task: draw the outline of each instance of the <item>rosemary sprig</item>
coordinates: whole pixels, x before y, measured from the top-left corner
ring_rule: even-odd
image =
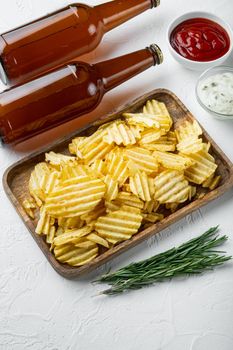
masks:
[[[136,263],[133,263],[113,273],[106,274],[99,278],[96,282],[109,284],[112,287],[104,291],[100,294],[112,295],[121,293],[125,291],[139,289],[148,285],[178,276],[188,274],[199,274],[205,271],[213,269],[215,267],[223,264],[232,258],[231,256],[226,256],[224,251],[215,250],[229,238],[225,235],[220,237],[217,234],[218,226],[211,228],[203,234],[195,238],[190,240],[176,248],[173,248],[150,258]]]

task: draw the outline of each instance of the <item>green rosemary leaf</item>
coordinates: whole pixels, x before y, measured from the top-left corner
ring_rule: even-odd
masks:
[[[112,295],[121,293],[125,291],[139,289],[146,286],[182,275],[186,275],[199,274],[205,271],[211,270],[215,267],[219,266],[230,260],[232,256],[226,256],[224,251],[216,250],[215,248],[220,246],[228,239],[226,235],[219,237],[217,234],[218,226],[211,228],[203,234],[182,244],[179,247],[170,249],[169,250],[151,257],[151,258],[135,263],[133,263],[113,273],[109,273],[101,277],[95,282],[104,283],[108,283],[111,287],[100,294]]]

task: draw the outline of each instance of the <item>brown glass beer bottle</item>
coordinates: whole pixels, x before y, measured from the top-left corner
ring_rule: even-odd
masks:
[[[105,33],[148,9],[158,6],[160,0],[115,0],[93,7],[83,4],[72,4],[47,16],[25,25],[0,35],[0,76],[3,82],[11,85],[25,82],[50,70],[69,62],[79,56],[92,50],[97,47]]]
[[[83,62],[74,62],[60,68],[52,71],[32,81],[5,91],[0,94],[0,136],[3,142],[8,143],[15,143],[23,140],[89,112],[95,108],[101,101],[105,93],[145,70],[154,65],[161,64],[163,59],[162,53],[157,45],[153,44],[149,47],[114,59],[91,65]]]

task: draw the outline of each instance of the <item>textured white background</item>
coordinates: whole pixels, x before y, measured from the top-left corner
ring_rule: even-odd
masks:
[[[113,298],[103,297],[93,297],[101,290],[102,286],[94,286],[90,283],[96,275],[98,271],[77,281],[67,281],[54,272],[40,251],[6,197],[0,184],[0,350],[56,350],[117,349],[132,350],[147,349],[160,350],[233,350],[233,264],[201,276],[181,279]],[[160,43],[165,55],[165,61],[163,65],[145,72],[108,94],[98,109],[89,115],[89,119],[95,118],[132,99],[155,88],[162,87],[169,88],[180,97],[229,157],[233,161],[233,122],[222,122],[214,119],[200,108],[195,97],[194,88],[198,73],[185,70],[173,61],[168,52],[165,42],[165,34],[168,24],[174,17],[191,10],[208,10],[221,16],[233,26],[233,0],[175,0],[162,0],[161,8],[150,11],[138,17],[105,36],[101,46],[85,58],[92,62],[102,60],[141,48],[153,42]],[[212,225],[220,224],[222,233],[229,234],[230,239],[225,248],[229,253],[233,254],[233,190],[219,200],[187,217],[155,237],[115,259],[112,263],[102,268],[98,272],[104,272],[110,267],[116,268],[167,249],[201,233]],[[68,4],[70,0],[0,0],[0,31],[3,32]],[[75,121],[13,148],[0,148],[0,177],[8,166],[41,145],[76,129],[80,122]],[[97,1],[87,1],[94,5]]]

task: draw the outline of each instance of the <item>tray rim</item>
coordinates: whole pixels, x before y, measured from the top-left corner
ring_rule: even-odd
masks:
[[[28,217],[19,201],[14,194],[9,183],[13,171],[31,161],[35,158],[67,142],[81,133],[93,127],[97,127],[112,119],[116,118],[116,115],[138,103],[144,99],[149,99],[151,95],[162,94],[167,94],[186,112],[191,119],[196,120],[194,116],[177,96],[171,90],[159,88],[161,89],[155,89],[123,105],[95,121],[84,126],[84,127],[77,129],[73,132],[53,141],[52,143],[43,147],[14,163],[5,170],[2,180],[4,191],[32,236],[52,267],[62,276],[69,279],[73,279],[90,272],[114,258],[120,254],[133,247],[145,240],[165,229],[172,224],[177,222],[187,215],[200,208],[208,204],[222,195],[233,186],[233,165],[231,161],[200,124],[202,128],[204,136],[209,140],[214,150],[225,164],[225,166],[229,173],[229,177],[226,182],[221,185],[216,189],[206,194],[204,198],[196,200],[186,205],[175,213],[171,214],[159,222],[142,231],[129,240],[121,243],[110,250],[99,256],[89,263],[81,267],[71,267],[57,261],[49,250],[48,246],[35,232],[32,220]]]

